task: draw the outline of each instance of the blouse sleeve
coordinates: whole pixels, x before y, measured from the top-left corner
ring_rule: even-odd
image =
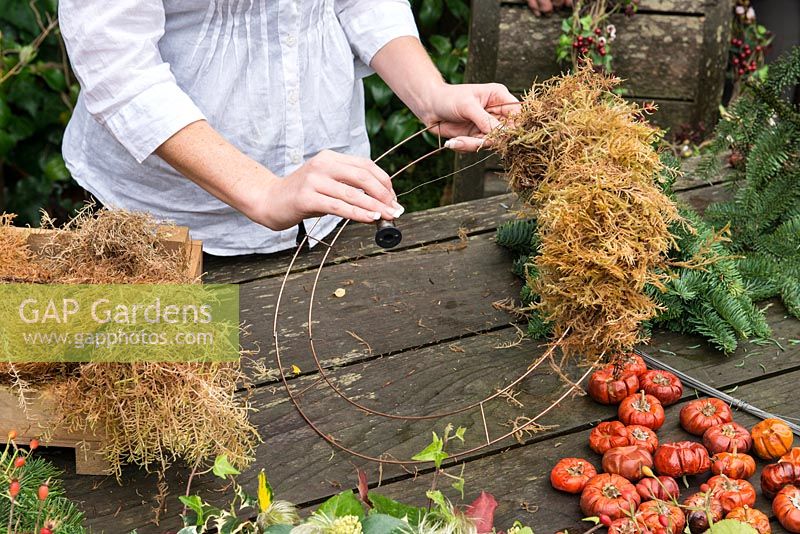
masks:
[[[157,43],[164,33],[165,15],[162,0],[117,0],[110,2],[95,0],[60,0],[59,5],[60,26],[72,66],[81,86],[81,94],[89,113],[109,130],[136,160],[140,163],[172,135],[188,124],[205,118],[201,111],[178,85],[169,65],[161,57]]]
[[[407,0],[335,0],[337,15],[356,56],[365,65],[370,65],[373,57],[380,49],[392,40],[399,37],[408,36],[419,37],[413,14]]]

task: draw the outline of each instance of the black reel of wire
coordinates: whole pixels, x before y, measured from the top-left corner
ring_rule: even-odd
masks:
[[[395,225],[392,221],[380,220],[376,223],[377,231],[376,229],[375,240],[376,244],[382,248],[389,249],[397,246],[402,240],[402,233]]]

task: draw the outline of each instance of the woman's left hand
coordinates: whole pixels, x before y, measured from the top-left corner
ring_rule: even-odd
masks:
[[[436,128],[432,129],[432,133],[438,133],[443,137],[450,139],[444,145],[456,151],[473,152],[490,145],[484,136],[501,124],[499,118],[508,116],[518,111],[517,98],[512,95],[504,85],[495,83],[485,84],[465,84],[457,85],[443,84],[438,91],[434,91],[428,104],[427,113],[422,117],[427,126],[442,123]]]

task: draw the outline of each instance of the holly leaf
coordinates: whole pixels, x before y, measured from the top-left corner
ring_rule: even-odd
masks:
[[[347,490],[330,498],[321,505],[315,513],[323,513],[329,517],[336,518],[351,515],[361,518],[365,515],[363,507],[356,496],[351,490]]]
[[[214,475],[220,478],[226,478],[230,475],[238,475],[241,473],[231,465],[228,459],[227,455],[223,454],[222,455],[218,455],[215,459],[212,471]]]

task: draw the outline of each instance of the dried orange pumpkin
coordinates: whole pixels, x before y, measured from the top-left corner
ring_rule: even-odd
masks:
[[[707,483],[712,493],[720,502],[726,514],[735,508],[746,505],[751,506],[755,505],[756,495],[755,489],[751,484],[745,480],[738,480],[729,478],[724,475],[718,475],[710,478]]]
[[[771,528],[769,519],[763,512],[746,505],[732,510],[727,514],[726,519],[733,519],[752,526],[759,534],[771,534]]]
[[[721,452],[714,455],[711,459],[711,470],[714,475],[724,475],[736,479],[748,479],[755,473],[756,469],[755,461],[751,456],[744,453],[732,452]]]
[[[728,405],[719,399],[713,398],[707,398],[705,399],[697,399],[686,404],[680,411],[679,417],[681,426],[688,432],[695,435],[702,436],[710,427],[721,424],[731,422],[733,419],[732,413]]]
[[[781,525],[788,531],[795,534],[800,533],[800,489],[794,486],[785,486],[778,494],[773,501],[772,506],[773,512]]]
[[[763,459],[768,460],[772,460],[777,459],[786,454],[791,450],[794,437],[791,428],[782,421],[774,418],[769,418],[760,422],[753,427],[751,431],[753,442],[753,448],[757,455]]]

